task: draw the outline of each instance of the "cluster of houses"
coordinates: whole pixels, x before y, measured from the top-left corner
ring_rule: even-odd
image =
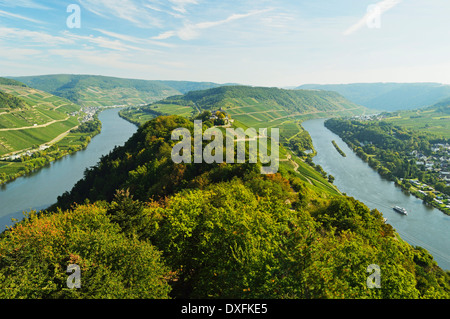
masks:
[[[39,151],[42,151],[50,147],[49,145],[43,144],[45,145],[41,145],[38,149],[30,150],[21,153],[17,153],[13,155],[5,157],[0,158],[0,160],[7,161],[14,161],[19,159],[24,156],[31,156],[35,153]]]
[[[226,125],[233,122],[233,120],[227,115],[225,111],[222,110],[222,108],[218,109],[220,110],[214,111],[213,110],[211,117],[210,115],[210,120],[212,120],[215,124],[216,125]]]
[[[429,195],[428,194],[427,192],[431,192],[437,196],[433,199],[437,204],[441,205],[444,204],[444,201],[448,202],[447,203],[446,208],[450,209],[450,196],[441,193],[435,190],[430,186],[424,183],[422,183],[416,180],[410,179],[409,182],[414,185],[417,189],[417,192],[425,196]]]
[[[423,166],[425,170],[434,171],[439,173],[439,177],[448,184],[450,184],[450,144],[446,143],[444,144],[438,143],[432,145],[431,149],[432,153],[429,157],[417,151],[414,151],[410,154],[416,158],[416,165]]]
[[[94,116],[98,110],[100,108],[98,107],[84,107],[79,111],[73,112],[69,115],[74,116],[78,116],[83,113],[83,117],[79,119],[80,123],[82,123],[92,121],[94,120]]]
[[[377,114],[359,115],[352,116],[351,119],[362,121],[375,121],[375,120],[379,121],[385,118],[385,116],[381,113]]]

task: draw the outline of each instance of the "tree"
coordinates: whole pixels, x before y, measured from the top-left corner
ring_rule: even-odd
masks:
[[[69,211],[38,215],[33,213],[10,230],[2,234],[0,241],[0,298],[98,298],[168,298],[170,290],[168,282],[172,275],[162,259],[159,251],[148,242],[125,236],[115,223],[111,223],[103,205],[80,205]],[[81,289],[69,289],[66,284],[69,275],[66,271],[69,264],[74,264],[80,267]]]
[[[331,173],[329,176],[328,174],[328,181],[331,183],[333,183],[335,179],[333,175],[332,177]]]

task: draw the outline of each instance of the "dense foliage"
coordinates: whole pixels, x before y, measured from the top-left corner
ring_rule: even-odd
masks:
[[[26,85],[25,84],[15,80],[7,78],[0,77],[0,85],[6,85],[17,86],[26,87]]]
[[[98,165],[86,171],[85,177],[68,193],[61,197],[52,212],[33,215],[2,235],[0,239],[0,287],[5,297],[124,298],[408,298],[448,298],[450,293],[449,275],[437,266],[431,255],[402,241],[377,210],[371,210],[353,198],[342,196],[330,197],[315,191],[298,178],[281,174],[261,175],[257,164],[174,164],[170,159],[171,129],[182,126],[192,130],[192,123],[181,116],[157,117],[147,123],[124,145],[102,158]],[[80,264],[82,288],[70,290],[64,287],[67,264]],[[381,288],[368,289],[367,284],[367,266],[377,264],[381,269]]]
[[[24,100],[20,99],[20,98],[8,93],[0,91],[0,108],[21,109],[30,107]]]
[[[170,275],[168,268],[162,263],[160,253],[150,243],[125,236],[118,225],[109,219],[106,208],[99,205],[86,205],[70,210],[49,215],[38,216],[33,214],[10,230],[2,233],[0,240],[0,277],[1,281],[0,298],[167,298],[170,288],[165,277]],[[68,289],[67,279],[70,274],[66,272],[69,264],[77,264],[81,269],[81,289]]]

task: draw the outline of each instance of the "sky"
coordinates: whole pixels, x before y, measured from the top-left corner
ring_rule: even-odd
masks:
[[[13,76],[55,74],[90,74],[152,80],[206,81],[220,83],[237,83],[246,85],[288,87],[311,83],[321,84],[375,82],[436,82],[450,84],[450,0],[279,0],[41,0],[0,0],[0,76]]]

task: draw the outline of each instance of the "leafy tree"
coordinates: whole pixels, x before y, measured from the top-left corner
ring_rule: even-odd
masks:
[[[73,211],[60,212],[49,215],[31,215],[11,229],[3,233],[0,240],[0,294],[2,298],[167,298],[170,290],[168,283],[171,274],[163,262],[158,251],[150,243],[125,236],[117,225],[110,222],[105,209],[97,205],[77,206]],[[69,289],[66,284],[69,275],[66,271],[69,264],[75,264],[80,267],[81,289]]]

